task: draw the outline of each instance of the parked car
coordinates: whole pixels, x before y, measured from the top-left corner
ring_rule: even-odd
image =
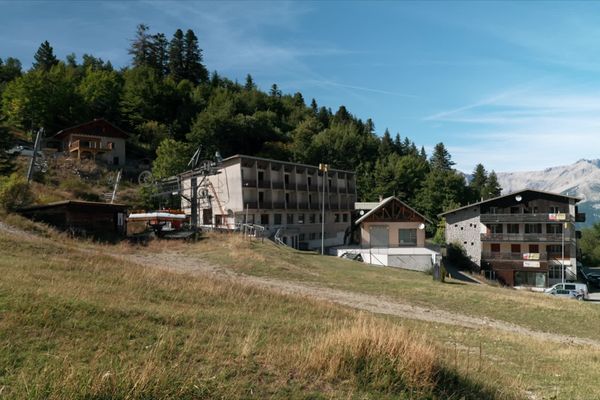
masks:
[[[551,295],[558,297],[568,298],[572,299],[581,300],[585,299],[582,293],[575,290],[557,289],[553,289],[550,291],[545,292],[546,294]]]
[[[559,294],[568,297],[568,292],[575,292],[581,298],[577,298],[580,300],[589,298],[589,294],[587,284],[583,283],[558,283],[549,288],[545,290],[546,293],[554,295],[558,295]]]
[[[30,146],[18,145],[8,150],[7,151],[8,154],[21,155],[21,156],[32,157],[34,152],[32,146]],[[43,153],[38,150],[37,155],[39,157],[43,157]]]
[[[600,274],[595,272],[582,272],[582,274],[587,283],[597,288],[600,288]]]

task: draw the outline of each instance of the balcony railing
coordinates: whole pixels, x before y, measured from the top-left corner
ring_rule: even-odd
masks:
[[[259,180],[258,183],[258,187],[261,188],[270,188],[270,181],[266,180]]]
[[[485,224],[490,223],[498,223],[539,222],[572,222],[573,219],[571,215],[567,214],[563,214],[565,217],[565,219],[561,220],[552,219],[552,216],[556,216],[558,214],[529,214],[522,213],[518,214],[480,214],[480,221]]]
[[[273,202],[272,205],[273,208],[276,209],[284,209],[285,207],[285,202]]]
[[[484,233],[480,235],[482,241],[520,241],[543,242],[559,242],[563,240],[563,234],[553,234],[533,233],[521,234],[499,233]],[[564,234],[564,240],[567,241],[571,239],[571,236],[567,233]]]
[[[256,187],[257,181],[255,180],[246,179],[242,179],[242,186],[245,187],[249,187],[254,188]]]
[[[85,141],[77,140],[70,143],[69,148],[70,151],[82,150],[97,151],[109,151],[113,149],[113,144],[111,143],[103,144],[99,141]]]
[[[482,252],[482,259],[510,260],[521,260],[525,261],[528,259],[525,259],[523,253],[501,252]],[[547,253],[536,253],[539,254],[539,259],[534,261],[547,261],[548,257]]]
[[[309,209],[309,203],[305,202],[298,202],[298,208],[303,210],[308,209]]]
[[[280,182],[272,182],[272,185],[273,189],[283,189],[284,185],[283,186],[283,182],[279,181]]]
[[[245,208],[252,209],[258,209],[258,202],[245,202],[244,205]]]
[[[312,184],[308,186],[309,191],[314,192],[318,192],[319,190],[319,189],[318,185]]]

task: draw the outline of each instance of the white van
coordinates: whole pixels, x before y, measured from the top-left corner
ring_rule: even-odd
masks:
[[[576,291],[577,293],[581,293],[584,299],[589,299],[588,286],[584,283],[558,283],[549,288],[545,290],[545,293],[550,293],[553,291],[563,290],[570,291]]]

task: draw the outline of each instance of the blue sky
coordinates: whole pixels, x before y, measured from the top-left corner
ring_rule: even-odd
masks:
[[[572,163],[582,158],[597,158],[600,147],[600,3],[584,2],[359,2],[260,2],[58,1],[54,2],[0,1],[0,57],[16,56],[28,68],[39,43],[48,39],[58,55],[91,53],[122,67],[129,63],[127,48],[138,23],[147,23],[153,32],[163,32],[170,38],[177,28],[193,29],[198,35],[208,69],[242,82],[249,72],[262,89],[267,89],[275,82],[285,92],[302,92],[307,102],[312,98],[335,111],[341,103],[363,120],[373,118],[379,135],[387,128],[394,134],[398,132],[430,150],[439,141],[446,143],[458,169],[468,172],[479,162],[496,171],[531,170]]]

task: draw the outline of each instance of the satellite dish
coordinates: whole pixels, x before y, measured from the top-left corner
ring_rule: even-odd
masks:
[[[425,224],[423,223],[422,223],[417,227],[421,230],[423,230],[425,228]]]
[[[362,214],[363,216],[365,212],[363,211],[365,210],[360,210],[359,214],[362,216]]]
[[[522,200],[522,196],[521,195],[517,195],[515,198],[517,202],[520,202]]]

